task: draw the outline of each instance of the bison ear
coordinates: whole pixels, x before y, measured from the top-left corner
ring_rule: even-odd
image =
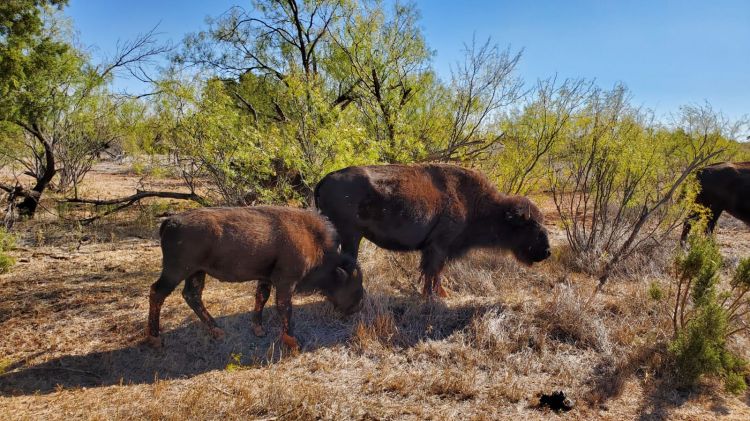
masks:
[[[336,270],[336,274],[337,280],[341,283],[345,283],[348,277],[348,275],[346,271],[342,268],[337,266]]]

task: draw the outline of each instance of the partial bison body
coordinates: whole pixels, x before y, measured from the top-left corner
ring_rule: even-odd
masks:
[[[321,292],[340,310],[348,314],[359,310],[363,294],[362,277],[354,259],[339,253],[339,240],[333,226],[316,212],[291,208],[260,206],[244,208],[207,208],[194,210],[169,218],[162,223],[160,230],[163,265],[161,276],[151,287],[147,333],[149,341],[156,346],[160,346],[159,321],[161,307],[166,297],[185,279],[182,296],[215,338],[223,338],[223,332],[205,308],[201,298],[206,273],[222,281],[238,282],[252,280],[259,280],[255,296],[255,306],[252,315],[252,328],[255,336],[265,335],[262,325],[262,310],[269,297],[272,285],[276,290],[276,304],[282,321],[281,340],[290,347],[299,348],[292,334],[291,317],[293,292]]]
[[[732,163],[727,162],[710,165],[700,170],[697,174],[700,190],[695,202],[711,211],[707,226],[709,233],[713,231],[721,213],[725,211],[736,218],[750,225],[750,162]],[[693,212],[685,222],[681,238],[684,243],[688,235],[692,224],[698,217],[698,212]]]
[[[498,192],[484,176],[477,172],[452,165],[438,164],[394,165],[351,167],[327,174],[317,185],[315,191],[316,206],[336,227],[342,242],[342,251],[356,258],[361,238],[366,238],[382,248],[399,251],[418,250],[422,252],[421,269],[424,280],[424,293],[446,295],[440,284],[440,274],[446,261],[461,256],[474,247],[496,247],[511,251],[517,259],[526,264],[542,261],[551,253],[541,211],[525,197],[506,196]]]

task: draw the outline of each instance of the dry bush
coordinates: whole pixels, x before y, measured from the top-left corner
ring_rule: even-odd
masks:
[[[365,353],[369,350],[380,350],[398,343],[399,330],[394,319],[392,311],[389,305],[388,297],[380,294],[375,293],[373,294],[367,294],[364,299],[363,307],[354,331],[352,341],[354,348]]]
[[[522,312],[494,309],[474,318],[468,332],[468,338],[473,346],[487,352],[494,358],[504,358],[508,355],[530,349],[537,352],[545,347],[546,334],[533,324],[533,320],[525,316]]]
[[[475,398],[478,393],[474,380],[478,374],[472,370],[461,370],[453,368],[454,369],[445,369],[434,372],[434,376],[428,381],[428,391],[432,394],[444,399],[463,400],[467,400]]]
[[[600,304],[594,301],[590,301],[588,297],[582,294],[569,285],[562,284],[555,287],[550,298],[537,315],[538,321],[543,325],[545,330],[552,339],[585,348],[589,347],[606,355],[612,353],[612,344],[609,336],[609,332],[598,312]]]

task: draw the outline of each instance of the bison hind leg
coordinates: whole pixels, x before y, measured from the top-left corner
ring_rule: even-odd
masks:
[[[214,339],[220,340],[224,338],[224,333],[222,329],[218,327],[217,323],[207,310],[202,300],[202,294],[205,283],[205,272],[200,271],[191,275],[186,279],[182,294],[186,302],[191,308],[202,322],[206,325],[211,335]]]
[[[150,288],[149,301],[149,309],[148,322],[146,330],[146,337],[147,343],[154,347],[161,347],[161,340],[159,336],[160,330],[160,316],[161,308],[167,296],[171,293],[182,280],[168,275],[164,270],[160,277]]]

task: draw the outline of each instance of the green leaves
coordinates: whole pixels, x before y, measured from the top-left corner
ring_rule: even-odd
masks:
[[[0,3],[0,120],[10,121],[20,113],[29,113],[28,107],[30,88],[38,85],[38,79],[61,63],[59,59],[68,49],[66,44],[50,37],[44,21],[47,8],[54,6],[60,8],[66,4],[67,0],[11,0]]]
[[[750,257],[741,260],[739,264],[731,281],[731,285],[736,288],[746,289],[750,289]]]
[[[730,350],[728,342],[732,335],[747,328],[742,310],[750,276],[750,258],[741,261],[730,283],[732,289],[718,293],[720,282],[719,274],[722,263],[722,258],[712,237],[704,235],[701,229],[694,229],[689,238],[689,249],[675,259],[677,278],[677,290],[673,319],[675,337],[668,349],[674,356],[679,380],[686,385],[694,385],[704,375],[718,376],[724,379],[727,390],[733,393],[740,393],[747,388],[744,378],[747,365],[745,361]]]

